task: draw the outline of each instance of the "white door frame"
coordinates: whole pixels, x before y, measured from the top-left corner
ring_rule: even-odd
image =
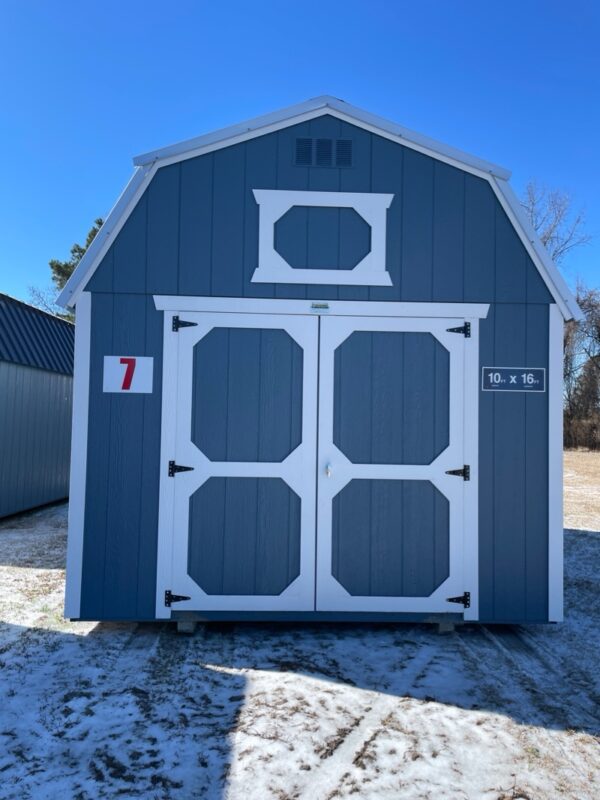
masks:
[[[165,332],[165,379],[163,383],[163,425],[167,424],[161,451],[161,517],[159,531],[159,576],[156,601],[157,615],[170,618],[170,609],[164,605],[164,592],[169,589],[175,594],[189,596],[189,600],[177,603],[176,610],[198,610],[301,611],[314,609],[315,525],[316,487],[315,483],[318,328],[316,320],[290,316],[183,312],[186,320],[194,322],[195,326],[172,331],[172,315],[166,314],[169,325]],[[284,329],[303,350],[302,441],[282,462],[211,462],[191,440],[193,392],[193,347],[215,327]],[[211,477],[258,477],[281,478],[301,499],[300,546],[300,573],[280,595],[215,595],[204,592],[187,572],[188,560],[189,497]],[[168,477],[168,464],[171,460],[194,469]],[[171,374],[176,363],[176,375]]]
[[[173,394],[178,371],[177,349],[178,337],[186,331],[181,329],[177,335],[172,335],[172,318],[178,312],[197,312],[290,315],[323,315],[422,318],[453,318],[471,323],[471,338],[465,342],[464,359],[464,460],[470,467],[470,482],[465,483],[466,496],[470,495],[472,501],[464,503],[463,542],[463,573],[464,589],[471,592],[471,607],[464,610],[464,620],[477,620],[479,616],[478,514],[479,382],[479,320],[487,317],[490,304],[472,303],[419,303],[359,301],[303,300],[154,295],[155,307],[164,312],[162,412],[161,417],[161,471],[160,476],[156,614],[157,618],[171,618],[171,609],[164,607],[164,589],[171,587],[172,536],[174,497],[174,480],[166,477],[175,437],[175,416],[173,412]],[[456,606],[445,610],[460,612],[462,607]],[[183,604],[176,607],[183,610]]]
[[[459,477],[446,474],[446,470],[461,468],[464,463],[463,407],[464,385],[463,357],[466,341],[463,335],[449,332],[448,328],[461,326],[464,320],[455,318],[425,319],[399,319],[364,317],[340,317],[323,319],[320,340],[319,413],[317,540],[317,611],[349,611],[431,613],[456,611],[458,606],[447,602],[446,598],[461,595],[465,589],[463,578],[463,503],[468,499],[464,488],[469,484]],[[450,355],[449,416],[449,444],[431,463],[426,465],[396,464],[354,464],[333,444],[334,404],[334,356],[336,348],[356,331],[431,333],[445,348]],[[422,597],[352,596],[332,575],[332,500],[351,480],[357,478],[420,480],[431,482],[449,501],[449,576],[431,595]]]

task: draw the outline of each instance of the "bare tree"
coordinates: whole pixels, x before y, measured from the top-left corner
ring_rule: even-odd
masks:
[[[535,230],[554,261],[558,264],[563,261],[566,255],[573,249],[589,243],[592,237],[585,230],[585,214],[583,210],[574,211],[571,197],[567,192],[556,189],[549,189],[545,186],[537,184],[534,180],[530,180],[526,185],[521,202]]]
[[[72,312],[66,310],[56,304],[57,291],[52,285],[46,288],[42,288],[31,285],[28,288],[29,298],[29,302],[34,306],[42,310],[65,319],[72,321],[73,317]]]
[[[584,314],[584,320],[567,322],[564,331],[564,441],[566,447],[579,447],[600,448],[600,289],[587,287],[579,281],[576,292],[577,301]],[[571,196],[566,192],[541,186],[531,179],[526,186],[521,202],[533,227],[555,263],[560,264],[571,251],[590,242],[592,236],[585,231],[585,213],[581,210],[574,210]]]

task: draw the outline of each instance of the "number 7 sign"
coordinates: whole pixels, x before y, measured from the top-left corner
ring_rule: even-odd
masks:
[[[148,357],[127,355],[127,356],[104,356],[103,391],[111,393],[151,393],[153,388],[153,357]]]

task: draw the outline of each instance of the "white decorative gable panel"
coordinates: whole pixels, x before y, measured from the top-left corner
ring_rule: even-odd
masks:
[[[254,189],[253,193],[259,208],[259,264],[252,277],[252,283],[283,283],[376,286],[391,286],[392,282],[385,263],[387,210],[393,200],[394,194]],[[371,229],[371,244],[369,252],[351,269],[327,268],[295,268],[286,261],[275,247],[275,224],[294,206],[320,208],[351,208],[364,219]]]

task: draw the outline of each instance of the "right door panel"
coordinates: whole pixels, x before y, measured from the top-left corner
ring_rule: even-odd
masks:
[[[465,338],[446,329],[460,326],[463,320],[342,317],[322,317],[320,342],[317,561],[317,610],[436,612],[457,610],[446,598],[462,593],[462,535],[464,480],[446,472],[463,466],[463,367]]]

